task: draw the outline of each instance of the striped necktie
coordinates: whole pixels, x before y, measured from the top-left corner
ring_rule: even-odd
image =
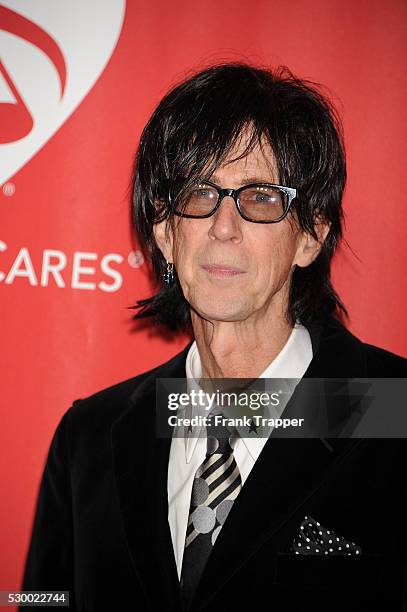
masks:
[[[193,483],[183,559],[181,578],[182,595],[185,603],[190,601],[194,593],[211,551],[222,527],[242,486],[241,476],[234,457],[230,439],[232,434],[227,428],[210,425],[207,429],[207,451],[205,459],[196,472]]]

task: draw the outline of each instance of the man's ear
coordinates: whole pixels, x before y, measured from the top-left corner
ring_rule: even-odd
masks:
[[[304,231],[302,234],[299,246],[294,263],[300,267],[306,267],[312,263],[317,257],[330,230],[330,224],[318,218],[316,221],[314,226],[317,237],[317,239],[309,233]]]
[[[173,262],[173,233],[169,223],[168,218],[154,224],[153,229],[154,234],[157,245],[161,251],[165,259],[170,262]]]

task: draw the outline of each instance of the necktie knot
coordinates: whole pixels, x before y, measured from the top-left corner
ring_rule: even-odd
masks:
[[[223,455],[226,454],[230,454],[233,450],[230,444],[229,438],[218,438],[214,436],[207,436],[207,457],[214,454],[219,454]]]
[[[211,423],[207,428],[207,457],[214,454],[227,455],[233,453],[233,440],[234,436],[232,431],[223,425],[215,425]]]

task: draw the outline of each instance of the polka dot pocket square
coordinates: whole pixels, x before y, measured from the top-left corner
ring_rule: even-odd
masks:
[[[331,556],[361,555],[362,552],[360,546],[344,538],[331,529],[327,529],[310,516],[305,516],[300,525],[299,531],[292,543],[290,552],[300,555],[333,555]]]

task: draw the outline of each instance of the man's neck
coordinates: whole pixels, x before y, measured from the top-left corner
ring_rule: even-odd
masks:
[[[276,357],[285,345],[292,331],[292,326],[283,316],[274,318],[268,322],[244,321],[229,322],[215,321],[207,321],[192,312],[192,320],[195,338],[201,361],[203,378],[257,378]]]

